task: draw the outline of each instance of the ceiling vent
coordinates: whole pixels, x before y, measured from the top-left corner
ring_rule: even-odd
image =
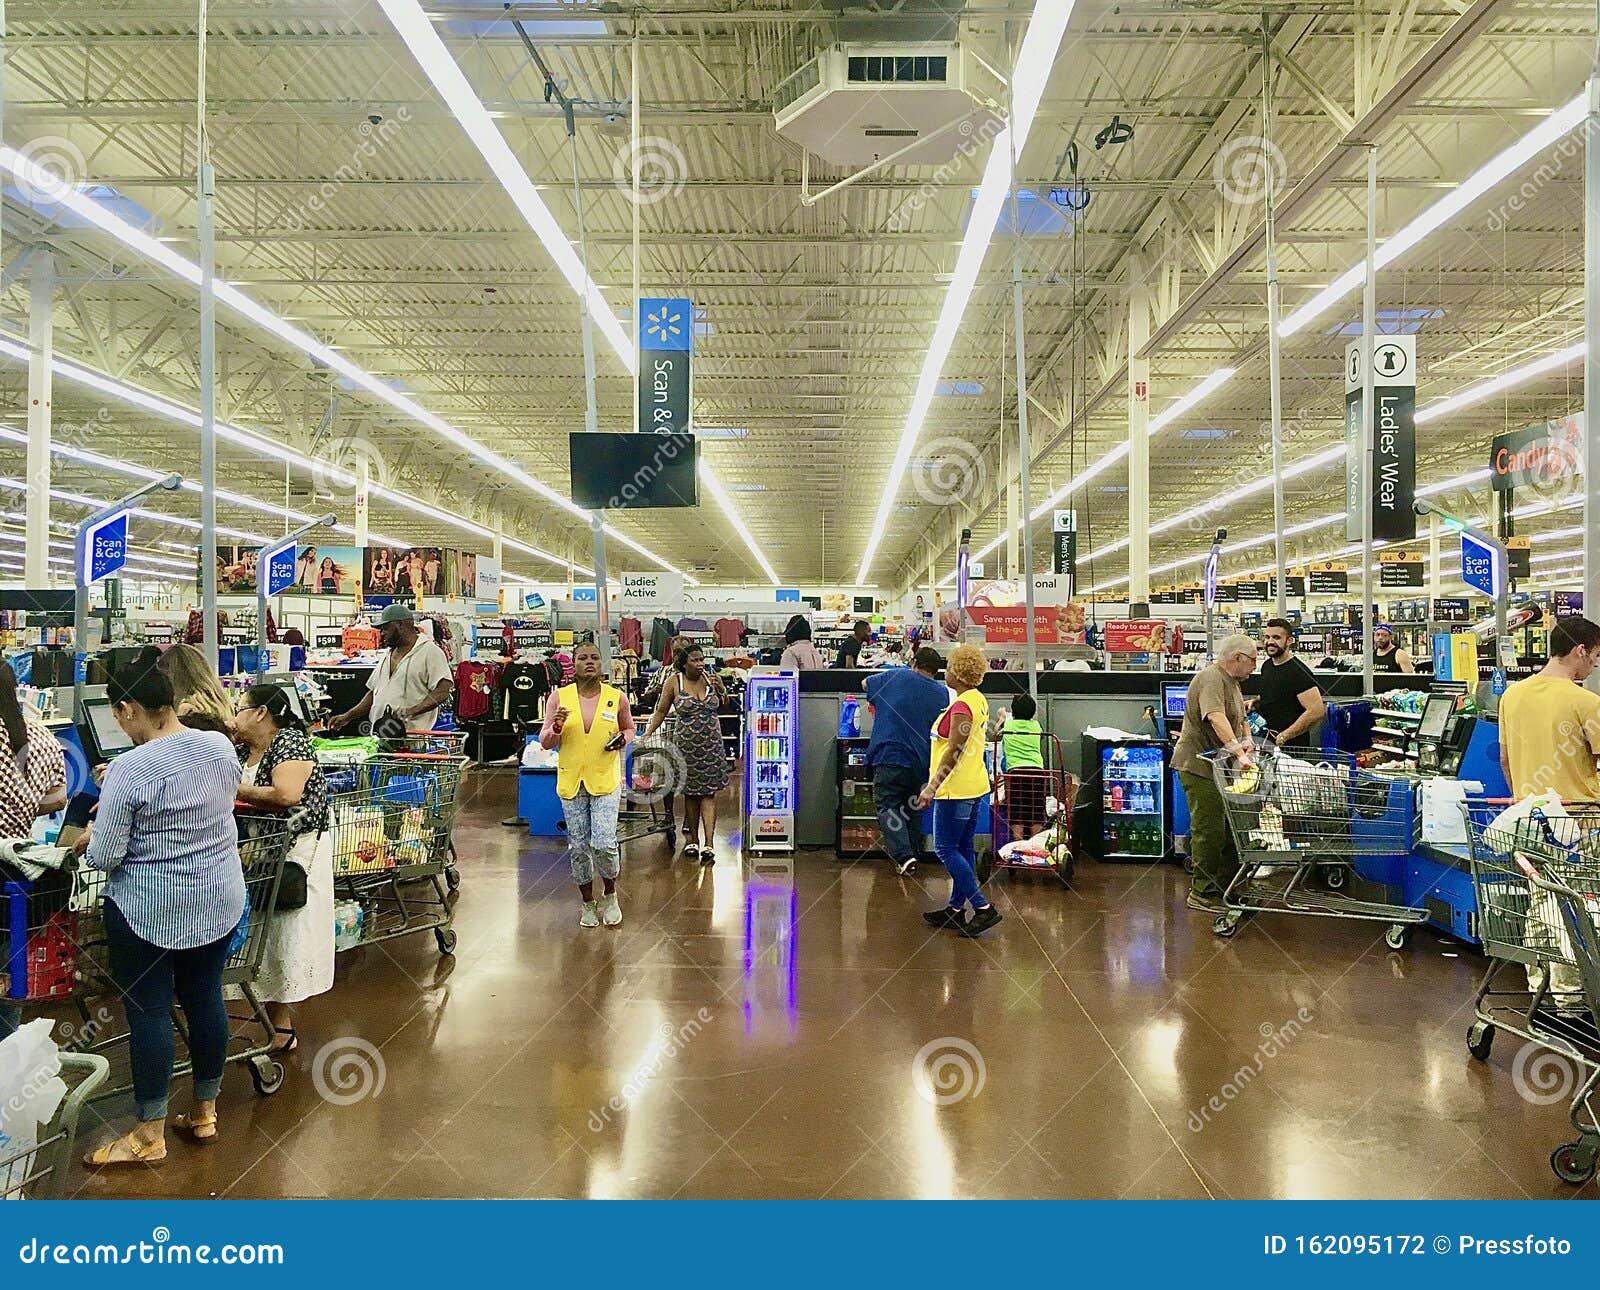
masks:
[[[1001,82],[986,64],[960,42],[854,42],[832,45],[783,81],[773,95],[777,133],[818,157],[838,165],[867,165],[907,149],[897,163],[910,165],[937,164],[953,159],[976,136],[990,137],[1000,123],[994,96],[1004,91]]]

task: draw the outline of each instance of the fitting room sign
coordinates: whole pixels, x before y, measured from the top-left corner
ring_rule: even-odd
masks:
[[[640,356],[638,430],[653,433],[691,433],[691,375],[693,320],[693,302],[686,298],[641,298],[638,302],[638,346]]]
[[[1406,541],[1416,536],[1415,495],[1415,468],[1416,348],[1414,336],[1377,336],[1373,352],[1375,417],[1373,426],[1372,495],[1373,537],[1388,541]],[[1359,338],[1347,347],[1345,369],[1346,422],[1347,541],[1362,539],[1361,505],[1363,421],[1362,400],[1364,379],[1363,344]]]

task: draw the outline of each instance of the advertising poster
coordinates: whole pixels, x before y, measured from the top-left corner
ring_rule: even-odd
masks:
[[[1013,581],[992,581],[980,584],[973,590],[973,602],[966,615],[971,624],[983,630],[986,642],[998,644],[1026,643],[1027,635],[1027,615],[1022,587]],[[1069,584],[1069,578],[1040,575],[1035,580],[1034,630],[1036,642],[1044,644],[1086,643],[1086,611],[1083,603],[1075,601],[1056,602]]]
[[[1158,653],[1166,649],[1168,624],[1163,620],[1109,620],[1104,626],[1104,647],[1107,653],[1125,654]]]
[[[448,549],[435,547],[394,548],[390,547],[367,547],[360,565],[364,587],[369,594],[380,595],[410,594],[420,596],[447,596],[451,590],[447,565]]]
[[[257,587],[257,572],[260,548],[252,546],[217,546],[217,591],[219,595],[244,593],[255,594]]]
[[[483,602],[497,602],[502,584],[501,562],[491,556],[477,555],[474,560],[474,595],[477,600]]]
[[[300,547],[296,563],[295,581],[286,594],[345,596],[360,596],[362,588],[363,552],[355,546],[323,546],[308,545]]]

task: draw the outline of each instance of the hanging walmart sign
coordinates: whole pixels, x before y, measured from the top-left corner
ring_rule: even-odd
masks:
[[[1375,417],[1373,426],[1371,499],[1374,539],[1404,542],[1415,537],[1415,471],[1416,345],[1414,336],[1377,336],[1373,353]],[[1360,541],[1363,425],[1362,402],[1364,380],[1363,343],[1357,339],[1347,349],[1345,375],[1347,453],[1347,540]]]
[[[687,298],[640,298],[638,344],[641,363],[639,386],[638,430],[655,433],[688,433],[691,429],[691,380],[693,303]]]

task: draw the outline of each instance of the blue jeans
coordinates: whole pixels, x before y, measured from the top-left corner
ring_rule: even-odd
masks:
[[[196,1102],[214,1100],[220,1089],[229,1040],[229,1027],[221,981],[231,933],[205,946],[180,950],[164,949],[144,940],[130,926],[113,901],[104,903],[104,921],[114,980],[122,993],[130,1034],[130,1053],[137,1117],[142,1121],[165,1120],[175,1052],[172,1011],[174,995],[183,1009],[187,1026]]]
[[[988,902],[981,895],[976,874],[975,838],[981,798],[936,799],[934,803],[934,849],[952,878],[952,892],[949,903],[950,908],[958,910],[969,903],[975,911],[987,907]]]
[[[567,828],[569,858],[573,880],[581,886],[593,883],[597,871],[602,879],[613,881],[618,877],[620,865],[617,839],[621,789],[602,796],[592,796],[584,787],[579,787],[576,797],[561,801]]]
[[[915,858],[920,850],[921,833],[920,813],[911,802],[927,781],[927,771],[884,763],[875,766],[873,784],[876,816],[890,857],[897,862]]]

